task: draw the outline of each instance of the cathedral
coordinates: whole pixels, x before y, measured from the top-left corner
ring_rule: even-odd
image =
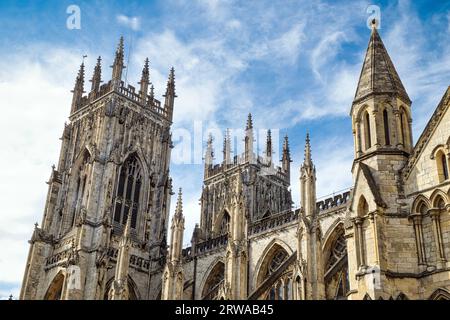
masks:
[[[124,48],[122,37],[116,50],[111,79],[102,84],[101,57],[94,69],[89,93],[84,94],[85,69],[82,63],[76,79],[70,115],[62,133],[60,157],[50,174],[42,224],[36,224],[31,238],[20,298],[46,300],[81,299],[137,300],[145,299],[186,300],[238,299],[253,300],[359,300],[450,299],[450,87],[445,93],[415,145],[413,144],[411,101],[381,39],[374,21],[350,113],[354,140],[353,184],[351,189],[322,201],[316,199],[316,174],[309,136],[305,140],[304,159],[300,169],[300,192],[301,206],[294,210],[290,192],[291,158],[288,137],[284,137],[281,160],[273,159],[272,136],[268,130],[264,155],[255,154],[253,120],[249,113],[245,126],[244,153],[231,156],[231,138],[226,134],[221,162],[215,163],[212,137],[208,139],[205,150],[203,187],[200,193],[200,221],[195,227],[189,247],[183,247],[184,217],[181,188],[178,193],[173,217],[169,224],[170,201],[174,192],[169,171],[172,145],[171,128],[176,95],[174,69],[170,70],[163,102],[155,98],[147,59],[144,64],[138,89],[123,82]]]

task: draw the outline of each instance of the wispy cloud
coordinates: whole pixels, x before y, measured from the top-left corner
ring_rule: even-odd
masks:
[[[121,14],[116,16],[116,19],[118,23],[135,31],[139,30],[141,25],[139,17],[129,17],[125,15]]]

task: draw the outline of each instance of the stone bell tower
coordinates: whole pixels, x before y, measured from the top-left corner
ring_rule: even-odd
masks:
[[[41,225],[36,227],[30,242],[30,248],[20,298],[25,299],[106,299],[111,296],[115,299],[156,299],[161,282],[160,274],[165,263],[168,216],[172,190],[169,167],[172,144],[170,131],[172,120],[175,95],[175,80],[173,67],[170,72],[163,104],[154,97],[154,90],[151,84],[148,58],[144,64],[139,90],[121,80],[124,67],[124,42],[122,37],[115,53],[111,80],[101,84],[101,57],[97,61],[92,79],[91,90],[84,96],[85,67],[83,62],[79,70],[74,89],[69,121],[64,128],[58,165],[53,167],[48,184],[48,193]]]
[[[405,164],[412,150],[411,117],[411,102],[377,30],[377,21],[373,19],[371,34],[350,114],[352,121],[355,149],[355,156],[352,169],[354,184],[353,195],[349,210],[350,217],[347,232],[350,273],[356,275],[351,284],[351,289],[357,289],[359,297],[349,297],[361,300],[366,293],[372,298],[378,298],[386,287],[384,273],[393,257],[393,251],[389,248],[387,238],[399,233],[390,227],[394,224],[400,224],[405,215],[404,194],[400,171]]]

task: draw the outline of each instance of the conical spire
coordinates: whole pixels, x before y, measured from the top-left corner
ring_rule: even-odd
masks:
[[[84,92],[84,86],[85,70],[84,61],[83,61],[78,72],[78,73],[75,84],[74,89],[72,92],[73,94],[72,106],[71,111],[72,112],[76,111],[82,98],[82,96]]]
[[[172,119],[173,112],[174,100],[177,97],[175,93],[175,79],[174,68],[172,67],[170,71],[165,95],[164,94],[165,100],[165,108],[169,113],[169,117]]]
[[[282,168],[284,172],[288,175],[288,179],[290,176],[290,162],[292,161],[291,159],[289,145],[288,138],[287,134],[284,138],[283,147],[282,160]]]
[[[143,104],[146,102],[148,89],[149,83],[149,60],[150,59],[146,58],[142,72],[142,74],[140,82],[139,81],[140,87],[140,96]]]
[[[97,60],[97,63],[94,69],[92,80],[90,80],[92,84],[91,87],[91,91],[97,92],[99,89],[101,81],[101,57],[99,56]]]
[[[182,202],[182,188],[179,188],[178,196],[177,200],[175,213],[175,217],[180,218],[181,218],[183,213]]]
[[[311,149],[309,133],[307,133],[305,143],[305,151],[304,166],[307,167],[312,167]]]
[[[246,130],[254,128],[253,127],[252,118],[252,114],[250,113],[249,112],[246,126]]]
[[[119,42],[115,55],[115,57],[114,62],[112,68],[113,68],[112,77],[113,82],[118,83],[121,81],[122,74],[122,70],[125,68],[124,63],[124,41],[123,36],[121,36]]]
[[[396,94],[407,102],[410,103],[409,97],[392,62],[386,49],[377,30],[377,22],[374,18],[372,22],[372,30],[371,35],[359,80],[354,100],[354,102],[362,99],[371,94]]]

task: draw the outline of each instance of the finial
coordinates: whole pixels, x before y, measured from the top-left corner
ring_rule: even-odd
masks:
[[[182,215],[182,188],[180,187],[178,192],[178,196],[177,201],[175,215],[179,217],[180,216]]]
[[[38,223],[36,221],[34,225],[35,229],[39,228],[38,227]]]
[[[376,18],[373,18],[371,21],[371,26],[372,30],[373,30],[377,29],[378,25],[378,22]]]
[[[251,129],[253,128],[252,117],[251,113],[249,113],[248,116],[246,129],[249,130],[247,129]]]
[[[153,100],[154,98],[154,85],[152,84],[150,88],[150,99]]]
[[[305,142],[305,155],[304,164],[310,166],[312,165],[311,153],[311,149],[310,140],[309,132],[307,132]]]

